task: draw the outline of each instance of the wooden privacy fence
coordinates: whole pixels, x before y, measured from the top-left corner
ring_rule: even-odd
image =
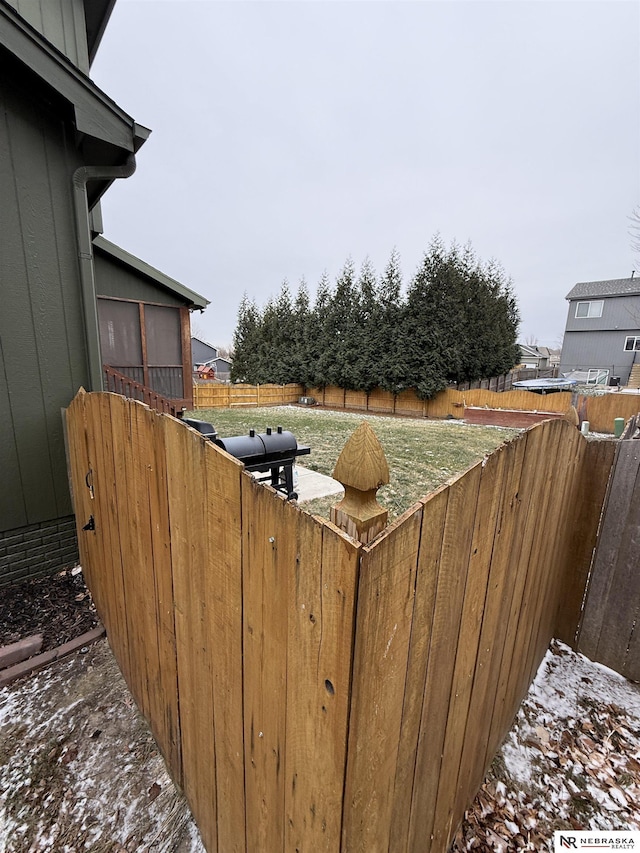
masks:
[[[553,635],[573,636],[615,443],[587,441],[565,421],[549,421],[528,431],[416,505],[366,547],[254,481],[234,459],[179,421],[116,395],[79,393],[68,410],[70,458],[83,568],[117,660],[178,784],[182,785],[208,851],[267,853],[302,851],[445,851],[508,728]]]
[[[443,418],[464,418],[464,407],[485,407],[492,409],[535,411],[564,414],[572,405],[576,407],[582,420],[589,420],[591,432],[613,433],[615,418],[628,419],[638,412],[640,397],[634,394],[612,393],[599,396],[574,395],[569,392],[560,392],[544,395],[522,390],[513,390],[500,393],[482,389],[463,391],[446,389],[429,400],[420,400],[412,389],[396,395],[378,388],[370,393],[349,391],[338,387],[327,387],[323,389],[310,388],[304,393],[315,398],[318,403],[329,408],[343,408],[378,414],[393,414],[414,417]]]
[[[597,396],[572,395],[569,391],[542,395],[523,390],[513,390],[502,392],[480,389],[461,391],[447,388],[430,400],[420,400],[412,390],[394,394],[378,388],[368,394],[362,391],[351,391],[332,386],[305,389],[303,385],[262,385],[222,384],[212,383],[194,383],[193,390],[195,409],[286,405],[298,402],[302,395],[314,397],[319,404],[334,409],[347,409],[378,414],[392,414],[413,417],[444,418],[463,418],[465,407],[545,412],[564,414],[572,404],[578,409],[581,420],[589,420],[591,432],[613,433],[615,418],[628,419],[637,412],[640,398],[636,395],[613,393]]]
[[[609,485],[593,567],[578,640],[578,649],[593,660],[600,662],[635,681],[640,681],[640,442],[637,436],[617,443],[613,473]]]
[[[193,404],[195,409],[265,406],[283,405],[298,402],[299,398],[304,392],[304,386],[296,384],[281,385],[269,384],[262,385],[230,384],[225,384],[210,382],[203,382],[193,384]]]

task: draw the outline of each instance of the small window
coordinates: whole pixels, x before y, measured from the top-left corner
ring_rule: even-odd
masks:
[[[627,336],[625,341],[624,351],[640,351],[640,336]]]
[[[576,318],[592,318],[601,317],[603,312],[603,300],[598,300],[596,301],[583,301],[577,303],[575,315]]]

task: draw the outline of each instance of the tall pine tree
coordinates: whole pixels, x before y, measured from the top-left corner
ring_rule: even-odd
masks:
[[[302,280],[295,302],[285,281],[277,298],[269,300],[262,312],[244,296],[240,308],[234,342],[236,354],[231,377],[253,382],[299,382],[312,388],[335,384],[346,389],[370,391],[377,385],[396,393],[413,387],[421,398],[429,398],[452,382],[472,381],[506,372],[518,361],[517,334],[519,314],[511,283],[497,263],[482,264],[476,257],[470,244],[461,248],[454,242],[448,248],[438,235],[431,242],[403,300],[399,254],[394,249],[380,282],[369,260],[364,261],[357,281],[353,262],[348,258],[332,289],[326,273],[321,278],[312,310],[306,285]]]
[[[354,316],[352,337],[353,345],[353,371],[352,380],[354,389],[369,393],[379,385],[381,376],[378,367],[380,356],[380,347],[383,342],[379,325],[380,315],[380,304],[376,274],[370,261],[367,257],[362,265],[356,288],[356,298],[354,302]]]
[[[255,302],[249,300],[246,292],[242,298],[238,311],[237,323],[233,338],[233,344],[234,356],[231,369],[231,380],[238,382],[257,383],[257,363],[256,354],[261,341],[260,316]]]
[[[402,277],[399,252],[394,247],[381,279],[378,296],[375,330],[378,351],[377,372],[379,386],[388,391],[395,393],[402,389],[403,385],[404,372],[401,347],[404,310],[402,299]]]
[[[330,356],[333,345],[333,338],[329,316],[332,299],[332,293],[328,275],[325,270],[318,284],[313,309],[309,316],[310,331],[309,336],[309,356],[310,380],[309,385],[313,387],[322,388],[329,384],[327,373],[331,361]]]

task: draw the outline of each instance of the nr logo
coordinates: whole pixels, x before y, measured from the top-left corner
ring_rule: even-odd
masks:
[[[563,848],[577,849],[577,841],[575,838],[562,835],[560,835],[560,846]]]

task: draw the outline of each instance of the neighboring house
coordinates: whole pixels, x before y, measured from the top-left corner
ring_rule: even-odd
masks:
[[[556,368],[560,366],[561,353],[561,349],[549,349],[549,363],[550,367]]]
[[[560,373],[591,383],[600,384],[627,384],[633,365],[640,361],[640,278],[632,278],[579,283],[567,294],[569,308],[561,356]]]
[[[228,359],[222,357],[218,357],[209,363],[200,365],[194,371],[196,378],[204,380],[211,380],[228,381],[231,373],[232,362]]]
[[[219,380],[225,381],[229,379],[231,370],[232,362],[231,360],[218,355],[218,349],[196,337],[192,335],[191,340],[191,344],[193,371],[198,373],[201,378],[215,378]],[[214,372],[213,376],[209,375],[205,376],[203,372],[200,368],[212,368]]]
[[[221,381],[225,381],[229,380],[232,366],[232,361],[223,357],[217,357],[211,362],[211,366],[215,369],[216,378]]]
[[[548,348],[534,345],[518,344],[521,354],[521,361],[524,367],[542,369],[550,367],[550,353]]]
[[[193,371],[196,371],[199,366],[208,364],[218,357],[218,349],[208,343],[203,341],[197,337],[191,336],[191,347]]]
[[[103,361],[120,359],[120,368],[142,370],[142,379],[185,397],[184,370],[189,374],[189,337],[185,320],[190,307],[203,308],[207,301],[100,237],[100,199],[114,180],[131,176],[135,169],[135,153],[150,135],[91,81],[88,73],[115,0],[0,0],[0,94],[3,126],[0,135],[0,287],[2,306],[0,313],[0,465],[3,487],[0,493],[0,585],[72,565],[78,559],[75,526],[68,483],[61,412],[82,386],[88,390],[102,390]],[[168,329],[173,336],[171,344],[162,340]],[[138,334],[143,352],[135,351]],[[119,309],[126,318],[121,327]]]

